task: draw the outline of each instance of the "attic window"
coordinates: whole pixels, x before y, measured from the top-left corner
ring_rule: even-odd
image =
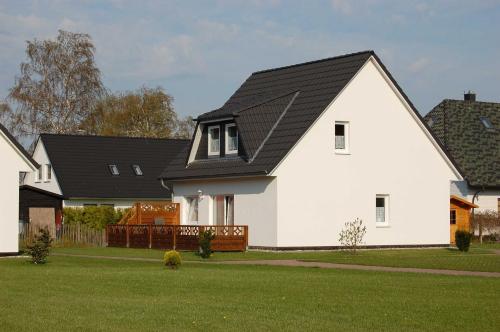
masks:
[[[110,165],[108,165],[108,167],[110,171],[113,176],[118,176],[120,174],[117,166],[112,164]]]
[[[218,126],[210,126],[212,127],[208,127],[208,155],[210,156],[219,155],[220,153],[220,127]]]
[[[480,117],[480,120],[482,124],[483,124],[485,128],[490,130],[494,128],[490,120],[486,117]]]
[[[233,123],[231,124],[227,124],[225,128],[225,134],[226,150],[226,154],[234,154],[238,153],[238,132],[235,124]]]
[[[136,176],[142,176],[143,174],[142,170],[139,165],[132,165],[133,170]]]

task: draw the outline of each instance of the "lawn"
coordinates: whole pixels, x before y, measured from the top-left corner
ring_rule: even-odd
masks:
[[[63,331],[77,330],[82,331],[236,330],[249,331],[281,330],[286,331],[312,330],[373,331],[429,330],[498,331],[500,325],[499,306],[500,278],[443,276],[437,275],[262,266],[233,266],[186,263],[177,271],[168,270],[159,263],[88,258],[51,256],[47,265],[32,265],[23,258],[0,259],[0,328],[6,331],[30,331],[34,330]]]
[[[474,245],[467,254],[450,248],[418,249],[378,250],[363,250],[354,255],[341,251],[324,251],[308,252],[304,251],[286,252],[276,252],[250,251],[242,253],[215,253],[211,260],[245,260],[268,259],[296,259],[310,261],[317,261],[348,264],[375,265],[381,266],[426,268],[474,271],[500,272],[500,255],[494,253],[491,245]],[[56,248],[53,252],[60,253],[105,256],[111,256],[147,258],[156,258],[161,259],[164,251],[158,250],[123,248]],[[192,252],[182,252],[182,258],[188,261],[201,259]]]

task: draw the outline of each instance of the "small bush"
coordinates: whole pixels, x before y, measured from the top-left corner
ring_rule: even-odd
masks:
[[[463,230],[457,230],[455,233],[455,240],[457,248],[461,251],[466,252],[469,250],[470,245],[472,237],[472,234],[467,231]]]
[[[181,264],[181,258],[180,253],[174,250],[169,250],[171,251],[166,251],[164,255],[164,262],[166,266],[172,269],[178,269]]]
[[[26,249],[26,253],[32,257],[31,261],[35,264],[42,264],[46,263],[46,259],[49,254],[50,246],[51,248],[52,239],[49,232],[47,228],[43,228],[35,237],[33,243],[27,245]]]
[[[363,243],[363,239],[366,233],[366,226],[363,226],[362,220],[357,217],[354,221],[345,223],[344,228],[339,234],[339,241],[342,245],[350,250],[355,254],[359,245]]]
[[[199,235],[199,254],[202,258],[206,258],[205,259],[210,257],[212,253],[211,246],[211,242],[215,237],[214,233],[210,228],[209,230],[201,231]]]

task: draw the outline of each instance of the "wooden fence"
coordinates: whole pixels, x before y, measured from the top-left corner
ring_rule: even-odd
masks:
[[[19,241],[24,244],[32,242],[36,234],[40,232],[41,228],[48,228],[48,229],[53,239],[53,245],[80,245],[102,247],[106,247],[106,231],[94,229],[80,224],[62,224],[58,230],[55,225],[49,227],[45,226],[26,224],[20,224],[19,235]]]
[[[248,245],[248,226],[205,226],[183,225],[153,225],[108,225],[106,231],[107,246],[114,247],[149,248],[164,249],[189,250],[194,251],[198,250],[198,240],[200,232],[206,230],[212,230],[216,236],[212,242],[212,250],[217,251],[245,251]]]
[[[143,201],[134,203],[133,207],[122,217],[118,224],[124,225],[125,224],[133,224],[144,225],[148,224],[173,225],[178,225],[180,220],[180,203],[173,203],[169,201],[155,201],[153,202]]]

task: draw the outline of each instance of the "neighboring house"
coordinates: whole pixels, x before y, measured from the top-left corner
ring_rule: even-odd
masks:
[[[451,180],[462,180],[461,175],[424,123],[420,115],[373,51],[367,51],[332,58],[253,73],[222,107],[198,117],[195,134],[190,145],[166,167],[161,176],[174,190],[174,201],[182,204],[181,224],[249,225],[249,247],[279,249],[336,247],[340,245],[338,235],[346,222],[361,218],[367,228],[365,246],[407,246],[446,245],[450,243],[449,209]]]
[[[80,207],[88,205],[108,205],[117,208],[130,208],[136,201],[171,200],[171,191],[162,186],[158,178],[164,166],[188,144],[189,140],[117,137],[74,135],[41,134],[36,144],[33,157],[40,165],[39,169],[26,175],[24,185],[40,189],[63,197],[63,207]],[[45,194],[39,190],[38,194]]]
[[[19,199],[18,190],[19,186],[20,172],[28,172],[36,170],[39,166],[7,130],[5,127],[0,124],[0,147],[1,165],[0,180],[1,184],[0,191],[0,255],[17,254],[19,250],[18,242],[19,204]]]
[[[500,103],[484,102],[476,101],[476,94],[468,92],[464,96],[464,100],[455,100],[445,99],[426,115],[425,119],[432,130],[458,165],[464,175],[465,180],[452,183],[451,193],[465,198],[480,207],[476,211],[492,210],[500,213]]]

